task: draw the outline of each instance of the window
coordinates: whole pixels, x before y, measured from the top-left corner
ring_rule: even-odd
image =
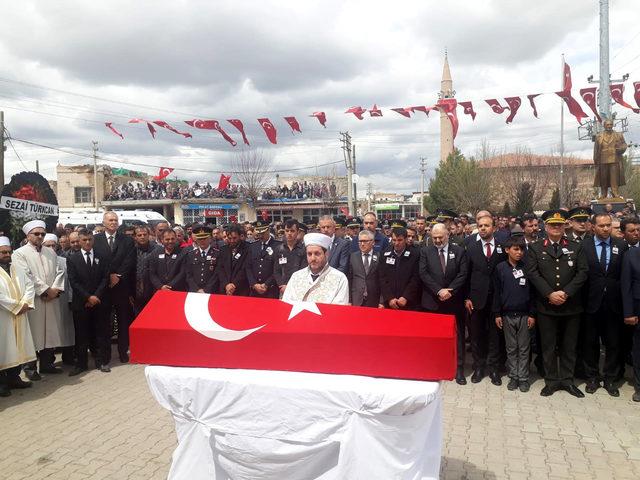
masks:
[[[92,187],[74,187],[74,195],[75,199],[74,203],[78,204],[79,203],[92,203],[92,199],[93,189]]]

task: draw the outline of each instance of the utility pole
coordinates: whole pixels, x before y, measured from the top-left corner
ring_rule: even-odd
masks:
[[[40,174],[39,173],[39,160],[37,160],[35,161],[36,173]]]
[[[98,178],[97,167],[97,163],[98,141],[92,141],[93,158],[94,176],[94,207],[97,213],[99,204],[98,197]]]
[[[353,175],[356,175],[357,171],[356,154],[356,148],[355,143],[352,147],[353,172]],[[354,206],[357,207],[358,198],[357,191],[357,182],[353,182],[353,190]],[[355,209],[354,211],[354,215],[356,213]]]
[[[348,131],[346,132],[340,132],[341,138],[340,140],[343,145],[342,147],[344,156],[345,164],[347,171],[347,189],[348,203],[347,207],[350,215],[355,215],[353,191],[353,163],[351,137]]]
[[[420,211],[420,215],[424,217],[424,195],[425,179],[425,175],[426,157],[420,157],[421,165],[421,182]]]
[[[6,148],[5,145],[5,138],[4,131],[5,133],[4,124],[4,112],[0,110],[0,189],[5,185],[4,178],[4,153]]]
[[[367,183],[367,211],[371,211],[372,205],[372,198],[373,192],[372,188],[373,186],[371,182]]]
[[[560,161],[559,184],[559,199],[560,207],[564,207],[564,101],[561,97],[560,101],[561,107],[561,111],[560,138]],[[564,69],[565,71],[565,61],[564,54],[562,54],[562,66],[561,75],[562,81],[561,86],[561,90],[564,90],[565,86]]]

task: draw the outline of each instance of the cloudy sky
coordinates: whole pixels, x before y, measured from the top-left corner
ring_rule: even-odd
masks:
[[[192,180],[216,180],[220,171],[229,171],[236,151],[215,132],[191,129],[183,121],[196,118],[221,120],[226,131],[241,143],[238,133],[224,120],[237,117],[243,121],[252,146],[272,158],[282,175],[344,172],[338,132],[350,131],[356,148],[361,189],[370,181],[378,192],[419,190],[419,159],[426,156],[431,176],[439,160],[439,117],[419,113],[409,120],[387,109],[412,105],[434,105],[440,86],[444,49],[448,52],[457,100],[471,100],[478,115],[474,122],[459,109],[460,125],[456,146],[469,156],[475,154],[484,140],[501,152],[524,147],[542,155],[558,151],[560,101],[553,93],[537,97],[539,119],[534,118],[524,96],[533,93],[548,93],[561,89],[561,53],[572,67],[575,97],[591,73],[598,78],[598,0],[476,0],[379,2],[369,1],[167,1],[53,2],[0,0],[3,22],[0,32],[0,109],[5,111],[5,126],[14,139],[6,154],[6,175],[33,168],[37,159],[44,176],[55,179],[55,164],[86,164],[92,139],[98,142],[102,162],[155,174],[160,166],[174,167],[176,176]],[[630,73],[624,97],[634,105],[632,81],[640,81],[640,32],[637,0],[610,0],[612,78]],[[525,100],[513,124],[505,125],[506,114],[496,116],[482,100],[521,95]],[[566,153],[589,157],[592,143],[577,140],[577,122],[566,116]],[[127,124],[132,117],[165,121],[194,135],[190,140],[160,128],[154,141],[143,124]],[[359,120],[342,112],[354,104],[369,108],[375,103],[383,110],[384,117]],[[627,140],[640,141],[640,116],[618,106],[613,109],[630,119]],[[255,119],[268,116],[278,129],[278,146],[270,145]],[[296,116],[304,133],[293,135],[282,117]],[[309,113],[325,110],[328,120],[325,130]],[[22,143],[19,139],[81,154],[75,155]],[[122,141],[103,125],[110,121],[126,137]]]

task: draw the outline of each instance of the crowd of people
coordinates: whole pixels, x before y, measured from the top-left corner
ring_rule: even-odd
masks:
[[[268,189],[263,192],[261,198],[264,199],[277,199],[281,198],[292,199],[312,199],[335,198],[338,196],[337,188],[334,182],[327,183],[313,182],[301,182],[293,181],[291,186],[283,185]]]
[[[305,223],[292,219],[281,222],[259,221],[218,227],[202,224],[173,227],[164,221],[154,225],[119,226],[117,213],[105,212],[103,226],[58,226],[56,233],[46,233],[44,221],[35,220],[24,224],[25,244],[12,252],[10,239],[0,236],[0,314],[8,320],[0,323],[0,396],[10,395],[13,388],[28,388],[43,375],[63,373],[55,357],[60,350],[62,364],[70,365],[69,376],[87,372],[91,355],[94,367],[110,372],[114,318],[117,323],[117,349],[120,363],[129,361],[128,326],[159,289],[343,304],[374,308],[451,314],[456,318],[457,384],[478,383],[486,377],[498,387],[506,374],[508,390],[530,391],[533,366],[545,382],[540,394],[548,397],[561,389],[578,398],[585,396],[574,380],[583,378],[587,394],[602,388],[616,398],[628,365],[632,365],[635,401],[640,401],[640,258],[640,219],[629,211],[616,215],[610,211],[594,214],[589,208],[578,206],[570,210],[549,210],[539,217],[531,213],[520,217],[501,217],[484,210],[472,217],[445,210],[410,221],[397,219],[380,223],[372,211],[359,218],[325,216]],[[472,372],[465,371],[468,350]],[[601,348],[605,359],[600,368]]]
[[[105,196],[105,200],[113,201],[120,200],[138,200],[171,199],[212,198],[236,198],[243,195],[244,191],[243,187],[236,184],[229,184],[225,189],[219,189],[213,186],[208,182],[201,185],[197,182],[190,186],[179,182],[164,182],[152,180],[146,183],[140,182],[129,182],[116,186]]]

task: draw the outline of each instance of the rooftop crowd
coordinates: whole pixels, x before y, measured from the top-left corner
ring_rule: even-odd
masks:
[[[501,217],[484,210],[471,217],[446,210],[410,221],[396,219],[381,223],[372,211],[359,218],[325,216],[305,224],[293,219],[282,222],[257,221],[216,227],[200,224],[181,226],[161,222],[154,226],[120,226],[117,214],[106,211],[102,226],[59,225],[55,233],[45,233],[44,222],[32,221],[25,224],[23,245],[12,252],[10,239],[0,236],[0,314],[12,321],[0,322],[0,363],[0,395],[8,396],[13,388],[28,388],[43,375],[63,373],[56,354],[74,377],[94,367],[106,373],[111,372],[113,323],[117,323],[117,351],[120,363],[129,362],[128,327],[158,289],[288,299],[301,292],[300,278],[309,275],[305,288],[321,285],[324,276],[332,275],[341,291],[331,293],[333,302],[365,307],[451,314],[455,317],[457,336],[457,368],[455,381],[461,385],[487,380],[498,388],[506,377],[507,389],[528,392],[532,382],[541,379],[540,395],[549,396],[561,390],[581,399],[585,395],[575,379],[584,381],[583,390],[591,394],[601,388],[616,398],[622,381],[630,380],[635,388],[634,401],[640,401],[640,253],[640,221],[631,211],[594,213],[588,208],[579,206],[569,210],[549,210],[540,217],[530,213],[519,217]],[[303,293],[308,301],[325,301],[320,288]]]

